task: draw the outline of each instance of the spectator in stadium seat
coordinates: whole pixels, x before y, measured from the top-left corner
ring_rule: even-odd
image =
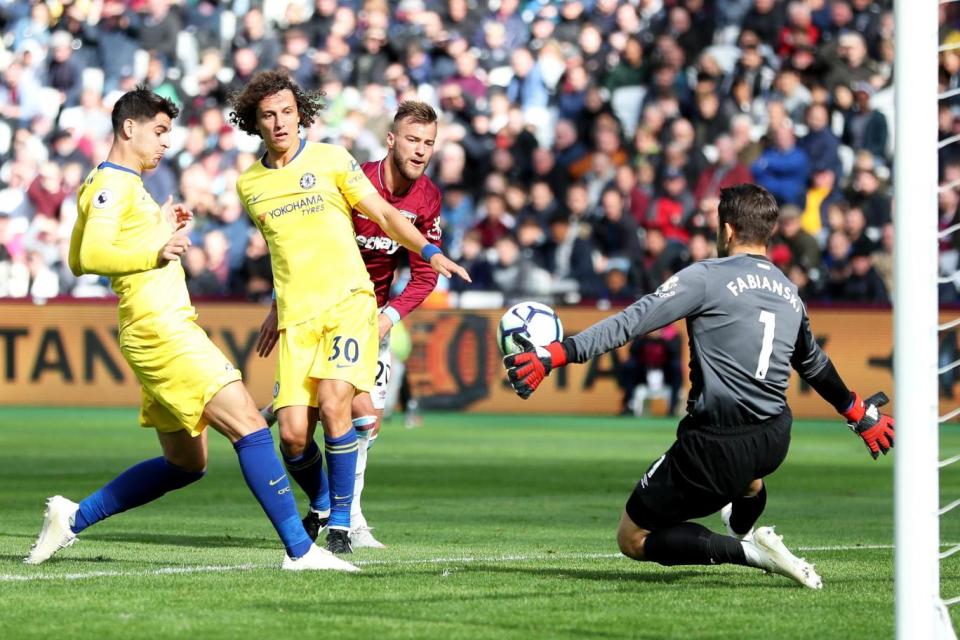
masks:
[[[813,167],[826,167],[832,170],[835,177],[842,177],[843,173],[838,151],[840,141],[832,131],[830,127],[830,116],[826,106],[822,104],[812,104],[806,109],[805,120],[807,127],[807,134],[796,143],[808,156]]]
[[[564,213],[557,213],[549,220],[548,238],[544,246],[544,258],[549,272],[558,280],[574,281],[577,285],[580,294],[587,298],[594,298],[600,288],[600,280],[594,268],[593,257],[594,247],[590,239],[590,228]]]
[[[832,67],[824,79],[824,83],[830,90],[840,85],[849,87],[858,82],[869,82],[871,78],[877,71],[876,66],[869,60],[866,45],[862,35],[851,30],[839,36],[837,43],[836,56],[833,60]]]
[[[812,100],[811,92],[802,84],[800,76],[797,70],[789,66],[784,66],[774,80],[774,87],[773,98],[783,104],[791,120],[797,122],[802,120],[806,111]]]
[[[802,220],[802,227],[810,234],[816,236],[827,226],[828,212],[830,206],[844,199],[838,187],[836,175],[831,167],[821,161],[812,165],[811,183],[806,193],[805,205]]]
[[[882,184],[874,169],[863,167],[855,169],[847,196],[849,201],[862,209],[865,216],[867,227],[878,230],[892,220],[892,198],[882,191]]]
[[[483,200],[483,207],[479,221],[474,225],[473,230],[479,233],[482,246],[486,249],[492,248],[500,238],[511,233],[512,222],[507,211],[506,202],[504,196],[498,193],[488,193]]]
[[[550,96],[539,64],[528,50],[524,48],[520,48],[513,51],[511,58],[511,67],[514,75],[506,89],[506,94],[511,103],[520,105],[524,111],[533,108],[545,108],[548,104]]]
[[[27,196],[34,208],[36,215],[44,216],[50,218],[59,219],[60,213],[60,207],[67,195],[62,178],[62,172],[59,166],[53,162],[46,162],[41,165],[38,175],[31,183],[27,191]]]
[[[232,293],[239,296],[243,296],[252,301],[269,302],[273,288],[272,268],[267,244],[259,230],[251,229],[248,234],[245,247],[244,257],[241,265],[234,275],[232,285]]]
[[[611,185],[604,190],[600,202],[601,215],[593,224],[592,237],[594,244],[605,257],[612,258],[620,258],[639,261],[642,251],[638,236],[638,226],[631,216],[626,214],[626,208],[623,196],[615,186]]]
[[[823,257],[823,263],[826,274],[823,290],[823,295],[830,300],[844,300],[845,284],[850,275],[850,267],[849,262],[852,249],[850,240],[844,231],[832,231],[829,236],[827,242],[827,249]]]
[[[521,250],[515,237],[511,233],[498,238],[495,247],[497,256],[497,260],[492,269],[492,278],[498,289],[504,293],[507,305],[527,298],[547,296],[550,292],[552,278],[550,273],[537,265],[532,255],[525,255]]]
[[[674,240],[685,244],[689,238],[689,232],[686,228],[686,220],[695,208],[695,201],[687,186],[686,178],[681,170],[674,168],[668,168],[662,175],[660,192],[652,201],[644,226],[648,229],[656,228],[669,240]]]
[[[82,173],[85,175],[90,169],[90,161],[88,157],[79,150],[77,141],[71,133],[72,132],[62,129],[58,129],[53,134],[50,140],[51,147],[49,159],[62,168],[66,165],[72,163],[79,163],[82,168]]]
[[[770,43],[776,42],[784,21],[782,6],[774,0],[754,0],[753,7],[746,13],[741,24],[741,30],[750,30],[763,42]]]
[[[275,68],[280,52],[280,44],[274,35],[269,34],[262,10],[254,6],[249,9],[242,19],[242,25],[233,40],[233,50],[244,49],[250,49],[262,68]]]
[[[894,291],[894,271],[893,254],[895,233],[893,223],[888,223],[883,226],[880,244],[876,251],[871,255],[871,260],[874,268],[883,281],[885,287],[889,295],[892,296]]]
[[[529,202],[519,211],[518,218],[521,223],[529,219],[533,219],[540,225],[545,228],[551,216],[559,210],[559,205],[556,197],[548,182],[544,180],[537,180],[531,185]]]
[[[850,273],[845,282],[841,298],[848,301],[882,304],[889,303],[888,292],[882,279],[873,266],[871,260],[872,249],[864,243],[854,245],[850,259]]]
[[[140,46],[145,50],[159,53],[166,64],[175,63],[177,50],[178,36],[183,26],[178,11],[171,11],[171,0],[150,0],[141,6],[137,36]]]
[[[60,91],[60,103],[62,107],[71,107],[78,105],[82,85],[81,81],[82,69],[80,62],[76,58],[72,47],[73,37],[67,31],[57,31],[50,37],[50,51],[48,55],[49,60],[46,71],[46,84]]]
[[[870,82],[857,82],[851,87],[854,95],[854,103],[853,108],[846,118],[842,141],[856,151],[865,150],[873,154],[876,159],[883,159],[886,155],[888,131],[886,118],[881,112],[873,110],[870,103],[874,90]]]
[[[781,210],[778,229],[774,242],[780,241],[789,248],[794,264],[798,264],[816,280],[821,264],[821,250],[816,238],[804,230],[801,224],[802,211],[796,205],[786,205]]]
[[[468,290],[482,291],[496,289],[492,274],[492,266],[485,256],[480,233],[474,230],[470,230],[463,237],[458,263],[469,271],[471,278],[470,282],[460,278],[450,280],[450,291],[461,292]]]
[[[645,85],[649,76],[649,71],[644,54],[644,47],[639,37],[631,36],[627,41],[617,63],[607,75],[604,82],[607,89],[612,92],[621,87],[631,87]]]
[[[188,291],[192,297],[216,296],[223,293],[222,287],[215,274],[207,267],[207,257],[203,248],[195,245],[188,248],[183,261]]]
[[[715,143],[717,159],[701,173],[693,192],[694,198],[698,202],[708,197],[719,197],[721,189],[744,183],[752,182],[753,178],[749,169],[738,160],[736,150],[732,139],[728,134],[717,137]]]
[[[624,197],[630,214],[638,225],[642,225],[650,200],[648,192],[641,188],[638,180],[637,173],[631,165],[621,165],[617,170],[615,181],[616,186]]]
[[[798,1],[792,1],[787,4],[787,24],[782,27],[777,42],[777,53],[781,59],[790,58],[799,47],[814,47],[819,40],[820,32],[817,26],[813,24],[811,9],[806,3]]]
[[[770,191],[781,204],[804,205],[806,184],[809,173],[809,160],[805,152],[796,145],[792,128],[784,123],[772,131],[773,143],[761,155],[751,168],[756,183]]]

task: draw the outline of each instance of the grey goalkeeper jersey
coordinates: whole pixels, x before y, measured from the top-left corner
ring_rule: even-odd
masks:
[[[805,309],[794,286],[782,272],[763,257],[742,254],[725,258],[706,260],[689,266],[670,278],[656,290],[622,311],[597,323],[565,341],[571,361],[582,362],[625,344],[632,339],[686,317],[689,340],[691,389],[686,411],[701,424],[728,426],[750,424],[773,418],[784,411],[791,366],[805,379],[815,376],[830,362],[813,337]]]

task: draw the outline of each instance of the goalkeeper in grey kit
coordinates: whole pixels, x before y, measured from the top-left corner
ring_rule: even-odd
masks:
[[[523,352],[504,358],[510,383],[521,398],[528,398],[553,368],[582,362],[626,344],[633,338],[685,318],[689,335],[691,388],[685,417],[681,420],[673,446],[649,467],[627,502],[617,535],[620,549],[627,556],[671,566],[734,563],[785,575],[814,590],[823,585],[812,564],[794,556],[769,526],[753,529],[767,502],[763,478],[777,469],[788,454],[792,416],[785,398],[791,367],[842,415],[875,459],[894,446],[894,420],[878,410],[888,400],[882,392],[865,400],[847,388],[833,364],[814,339],[804,306],[790,280],[766,258],[766,246],[775,228],[779,212],[775,198],[759,186],[744,184],[721,191],[718,257],[685,268],[633,305],[566,340],[537,348],[522,336],[514,337]],[[719,512],[730,535],[720,535],[690,520]]]

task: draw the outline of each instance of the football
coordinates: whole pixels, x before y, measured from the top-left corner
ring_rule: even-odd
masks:
[[[505,355],[515,354],[521,350],[514,344],[513,336],[518,333],[524,335],[536,346],[544,346],[554,341],[563,340],[563,331],[561,322],[555,311],[550,307],[541,303],[528,301],[519,303],[509,308],[503,315],[500,320],[497,331],[497,341],[501,352]]]

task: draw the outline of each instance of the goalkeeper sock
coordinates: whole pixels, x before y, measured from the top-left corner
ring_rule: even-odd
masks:
[[[665,566],[686,565],[709,565],[729,563],[747,565],[745,553],[740,541],[731,537],[715,533],[699,524],[688,522],[654,531],[647,536],[644,545],[644,555],[647,560],[653,561]]]
[[[730,527],[737,534],[742,536],[749,532],[756,523],[765,508],[767,497],[766,487],[764,482],[760,491],[757,495],[750,497],[743,497],[737,498],[732,501],[732,509],[730,515]]]
[[[321,513],[330,509],[330,503],[329,484],[326,472],[323,467],[323,456],[315,440],[311,440],[301,455],[289,457],[281,451],[285,466],[290,475],[307,495],[312,509]]]
[[[375,438],[371,438],[370,434],[377,421],[376,415],[358,417],[353,420],[353,426],[356,431],[358,440],[358,451],[354,486],[350,514],[351,529],[363,528],[367,526],[366,520],[362,513],[360,502],[365,482],[365,472],[369,448],[371,447]]]
[[[302,524],[291,490],[289,480],[275,452],[273,439],[269,429],[265,427],[247,435],[235,442],[234,446],[245,481],[267,515],[281,539],[289,557],[296,559],[306,554],[312,544]]]
[[[350,512],[353,495],[358,452],[359,446],[355,430],[351,427],[346,433],[338,437],[325,436],[325,445],[329,474],[331,502],[331,512],[328,527],[336,529],[350,529]]]
[[[171,491],[184,487],[200,479],[205,475],[205,471],[191,472],[172,464],[162,456],[140,462],[126,470],[102,487],[81,501],[71,528],[73,533],[78,534],[86,528],[108,517],[142,505],[152,501]]]

